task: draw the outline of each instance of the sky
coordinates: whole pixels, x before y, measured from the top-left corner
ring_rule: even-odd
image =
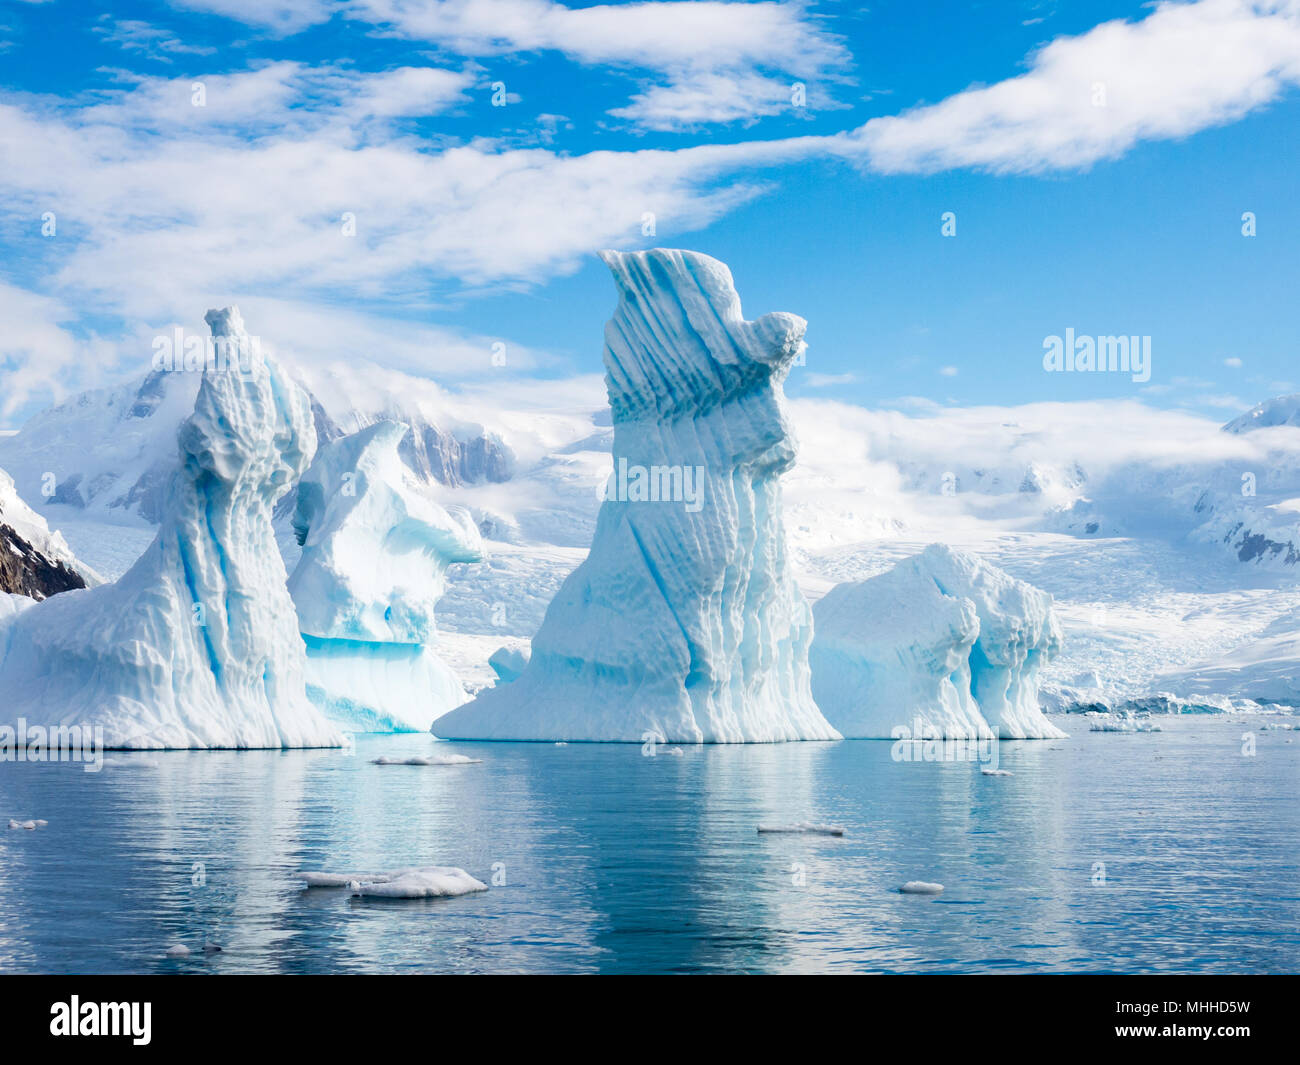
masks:
[[[0,430],[77,391],[144,375],[156,336],[201,327],[205,309],[235,302],[262,343],[301,362],[376,362],[484,395],[600,372],[602,330],[616,300],[599,248],[683,247],[714,255],[730,265],[748,317],[785,309],[809,319],[807,361],[792,372],[787,392],[897,409],[1123,398],[1227,419],[1268,396],[1298,390],[1296,266],[1300,237],[1300,0],[1200,0],[1196,3],[1024,2],[849,4],[670,0],[597,6],[539,0],[142,0],[118,3],[9,0],[0,5]],[[1046,372],[1044,342],[1067,333],[1150,337],[1151,374]]]

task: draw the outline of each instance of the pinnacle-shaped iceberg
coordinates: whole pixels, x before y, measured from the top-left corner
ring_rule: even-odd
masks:
[[[804,320],[781,312],[746,322],[727,267],[694,252],[657,250],[601,255],[615,278],[620,302],[605,331],[606,382],[614,423],[613,467],[588,559],[568,577],[548,609],[523,673],[434,722],[433,732],[447,738],[589,741],[748,742],[839,738],[812,701],[807,655],[811,637],[811,611],[789,572],[779,477],[794,464],[795,446],[784,410],[782,381],[803,346]]]
[[[1037,701],[1040,670],[1059,650],[1061,638],[1050,595],[970,555],[936,543],[919,554],[868,580],[838,584],[815,605],[816,632],[810,655],[814,696],[828,720],[848,738],[889,738],[904,735],[914,738],[1057,738],[1065,735],[1045,718]]]
[[[444,590],[447,565],[482,559],[481,538],[468,514],[448,511],[422,494],[405,471],[398,448],[409,427],[396,421],[383,421],[324,445],[299,486],[293,527],[304,552],[288,583],[307,648],[307,692],[331,720],[360,731],[424,731],[441,714],[465,701],[467,695],[453,671],[430,648],[436,632],[434,609]]]
[[[262,748],[337,746],[343,741],[307,698],[303,673],[305,654],[272,526],[272,508],[308,465],[317,444],[307,395],[246,335],[237,308],[207,312],[215,347],[239,357],[204,370],[193,413],[179,429],[180,467],[171,480],[159,535],[137,562],[117,583],[58,595],[0,623],[0,689],[4,694],[4,718],[25,718],[29,725],[102,726],[104,744],[121,748]]]

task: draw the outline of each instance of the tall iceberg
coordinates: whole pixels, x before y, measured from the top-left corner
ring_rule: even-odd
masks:
[[[911,738],[1057,738],[1065,735],[1044,717],[1037,698],[1041,668],[1059,652],[1061,635],[1050,595],[970,555],[938,543],[869,580],[837,584],[814,608],[816,634],[811,650],[812,688],[819,707],[836,728],[849,738],[891,738],[902,728]]]
[[[4,711],[35,725],[102,726],[105,745],[123,748],[262,748],[338,746],[343,740],[307,698],[303,673],[305,654],[272,526],[272,509],[308,465],[317,444],[307,395],[248,338],[236,307],[206,314],[215,346],[241,354],[237,365],[203,370],[193,414],[179,429],[180,467],[171,480],[159,535],[137,562],[117,583],[63,593],[0,622],[0,689],[5,695]]]
[[[307,692],[331,720],[359,731],[424,731],[440,715],[468,698],[456,675],[430,648],[436,632],[434,608],[442,594],[448,565],[482,559],[480,534],[466,513],[448,511],[422,494],[404,468],[398,448],[409,428],[400,422],[382,421],[324,445],[299,485],[293,529],[304,552],[288,583],[307,650]]]
[[[602,252],[618,288],[619,304],[605,331],[606,381],[614,425],[614,473],[607,487],[589,556],[568,578],[548,608],[524,672],[434,722],[433,732],[447,738],[590,741],[753,742],[839,738],[812,700],[807,654],[811,638],[811,611],[789,572],[779,477],[795,463],[795,445],[784,410],[782,381],[803,346],[804,320],[781,312],[746,322],[728,268],[712,258],[688,251],[654,250],[634,253]]]

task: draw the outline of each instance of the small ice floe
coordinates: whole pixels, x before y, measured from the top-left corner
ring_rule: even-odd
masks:
[[[674,747],[663,751],[662,753],[666,755],[680,757],[684,756],[684,752],[682,748],[678,747]]]
[[[189,957],[191,953],[190,948],[183,944],[175,944],[167,948],[166,953],[166,957],[179,959]]]
[[[1296,730],[1298,726],[1293,723],[1285,722],[1266,722],[1260,726],[1261,730]]]
[[[982,775],[998,777],[1008,777],[1012,775],[1012,772],[1004,769],[997,769],[983,768],[981,771]]]
[[[899,888],[900,893],[909,894],[936,895],[943,892],[944,886],[938,883],[923,881],[908,881]]]
[[[473,758],[463,755],[432,755],[423,757],[413,757],[402,759],[382,756],[372,760],[372,764],[384,766],[398,765],[415,766],[446,766],[476,764],[482,763],[482,759]]]
[[[387,873],[342,873],[307,872],[298,874],[308,887],[348,887],[354,897],[418,898],[451,897],[489,890],[487,886],[458,867],[426,867],[405,869]]]
[[[1149,733],[1162,731],[1161,726],[1148,721],[1142,721],[1127,719],[1119,719],[1117,720],[1100,720],[1093,723],[1090,727],[1090,731],[1097,732],[1124,733]]]
[[[806,822],[787,824],[759,824],[756,831],[761,834],[813,834],[835,836],[844,836],[843,826]]]
[[[45,820],[41,819],[27,820],[21,822],[10,818],[8,825],[8,829],[23,829],[31,831],[44,827],[49,823]]]
[[[101,764],[103,768],[135,769],[156,769],[160,767],[160,763],[154,759],[145,757],[123,758],[111,758],[104,758]]]
[[[554,745],[558,747],[565,747],[569,744],[565,741],[556,741]]]

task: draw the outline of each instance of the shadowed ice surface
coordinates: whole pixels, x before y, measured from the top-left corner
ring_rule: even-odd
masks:
[[[976,763],[895,762],[888,741],[700,747],[645,758],[638,745],[441,744],[421,735],[359,737],[356,751],[151,753],[145,765],[85,773],[80,765],[0,764],[0,820],[48,819],[38,831],[0,830],[0,972],[703,971],[1295,971],[1300,962],[1300,743],[1290,731],[1261,731],[1259,718],[1162,720],[1163,733],[1133,735],[1089,733],[1083,720],[1056,718],[1074,733],[1068,741],[1001,744],[1000,765],[1013,776],[984,776]],[[434,864],[459,866],[493,887],[486,894],[415,902],[353,900],[346,890],[300,889],[297,871],[380,871]],[[482,757],[468,766],[375,766],[369,760],[434,752]],[[759,835],[758,823],[842,823],[846,836]],[[910,879],[944,883],[939,896],[900,895],[896,888]],[[192,948],[186,960],[163,957],[175,942]],[[1256,733],[1257,755],[1241,754],[1245,731]],[[224,949],[205,958],[204,940]]]

